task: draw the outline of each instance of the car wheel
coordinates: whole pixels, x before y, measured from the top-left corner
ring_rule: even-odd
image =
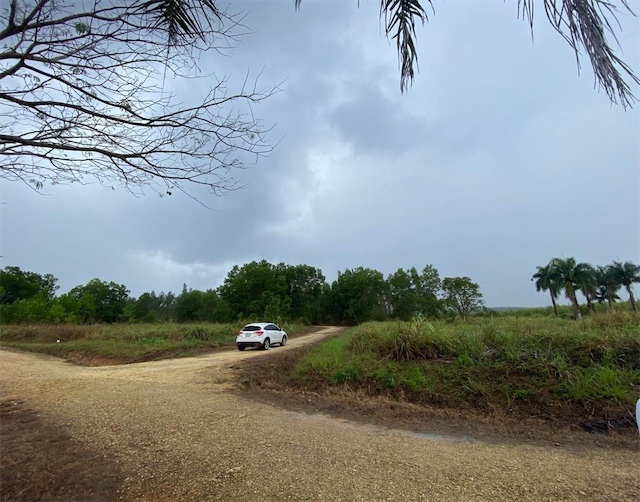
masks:
[[[263,343],[263,348],[264,350],[268,350],[270,347],[270,339],[268,338],[266,338]]]
[[[246,347],[244,346],[238,346],[238,350],[240,351],[244,351]]]
[[[285,335],[283,335],[280,345],[283,346],[285,346],[287,342],[287,336]]]

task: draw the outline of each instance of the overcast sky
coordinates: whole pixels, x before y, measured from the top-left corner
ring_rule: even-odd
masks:
[[[386,275],[398,269],[433,264],[442,276],[468,276],[479,283],[488,307],[547,305],[548,295],[536,292],[530,279],[536,267],[559,255],[597,264],[640,259],[640,106],[626,113],[593,88],[593,77],[587,60],[579,77],[573,52],[549,27],[539,8],[533,44],[527,24],[516,19],[516,0],[435,1],[436,15],[418,34],[420,72],[410,92],[400,94],[396,47],[384,39],[378,17],[379,2],[336,1],[306,0],[297,14],[291,0],[253,2],[232,2],[247,11],[245,23],[255,31],[227,58],[212,54],[201,59],[200,66],[243,77],[245,72],[263,70],[262,82],[269,85],[286,79],[281,92],[253,110],[267,124],[276,124],[271,141],[281,140],[273,154],[239,176],[249,188],[219,197],[193,192],[215,210],[211,211],[179,194],[161,198],[152,193],[140,198],[96,186],[47,187],[45,197],[18,183],[1,182],[1,264],[58,276],[62,293],[95,277],[126,284],[134,297],[149,290],[179,292],[183,283],[196,290],[218,287],[232,266],[259,259],[320,267],[331,282],[340,270],[360,266],[375,268]],[[625,17],[620,41],[625,61],[640,73],[640,25],[637,18]],[[207,92],[207,80],[192,84],[188,93]]]

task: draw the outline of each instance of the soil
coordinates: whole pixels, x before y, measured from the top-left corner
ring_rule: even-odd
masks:
[[[365,501],[390,500],[640,500],[640,439],[625,438],[626,443],[563,439],[553,442],[475,432],[472,418],[467,428],[441,429],[448,419],[430,422],[435,415],[423,417],[426,427],[421,433],[403,428],[403,422],[392,419],[398,409],[387,403],[386,424],[358,416],[354,407],[352,419],[328,416],[332,404],[328,397],[306,395],[308,409],[287,409],[288,395],[271,390],[257,399],[259,389],[241,390],[249,384],[244,365],[267,360],[336,333],[336,328],[327,328],[291,341],[287,346],[266,351],[257,350],[218,352],[201,356],[116,366],[80,367],[49,356],[0,350],[0,397],[32,410],[50,429],[39,429],[47,437],[62,435],[92,457],[53,483],[73,494],[73,484],[81,478],[115,472],[118,501],[289,500],[342,500]],[[26,440],[3,444],[0,495],[11,500],[4,474],[12,469],[7,459],[16,457]],[[40,474],[32,471],[21,477],[23,490]],[[115,469],[107,472],[97,459],[102,459]],[[24,422],[22,431],[14,432],[19,439],[29,428]],[[45,466],[55,459],[33,459]],[[596,438],[577,430],[581,438]],[[364,401],[362,411],[373,405]]]
[[[93,451],[85,445],[73,439],[60,428],[46,421],[35,411],[27,407],[23,401],[12,399],[0,400],[0,451],[2,460],[0,464],[0,501],[17,501],[29,502],[34,501],[84,502],[89,500],[97,502],[117,501],[125,477],[123,473],[113,461]]]

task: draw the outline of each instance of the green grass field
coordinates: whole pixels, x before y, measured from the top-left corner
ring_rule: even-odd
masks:
[[[570,414],[603,417],[630,413],[640,395],[640,316],[629,311],[590,317],[583,321],[549,318],[529,318],[509,317],[473,319],[468,322],[405,322],[367,323],[351,329],[344,335],[321,344],[303,358],[294,369],[293,378],[303,387],[318,389],[328,386],[341,386],[367,392],[372,395],[385,395],[417,403],[459,408],[467,406],[547,418]]]
[[[178,357],[222,349],[234,348],[236,334],[243,324],[220,324],[204,323],[190,324],[156,323],[150,324],[39,325],[25,325],[3,326],[0,332],[0,346],[49,354],[78,361],[86,361],[91,362],[91,358],[100,358],[117,363],[130,363],[168,357]],[[310,327],[297,324],[290,324],[283,326],[291,338],[308,331]]]

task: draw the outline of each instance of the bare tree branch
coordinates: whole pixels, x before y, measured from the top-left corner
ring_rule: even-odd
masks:
[[[51,0],[24,1],[14,0],[0,15],[0,40],[4,43],[0,55],[0,178],[25,181],[40,191],[46,184],[98,182],[111,187],[121,186],[138,195],[150,187],[161,195],[177,190],[185,192],[187,185],[203,185],[218,195],[239,185],[232,172],[243,168],[273,150],[265,138],[270,129],[254,117],[252,107],[278,91],[277,86],[259,88],[258,79],[246,79],[237,92],[229,91],[230,78],[207,76],[210,87],[199,100],[180,103],[173,93],[165,91],[164,87],[185,78],[203,78],[196,64],[202,52],[208,50],[227,51],[244,31],[241,17],[216,9],[214,18],[191,23],[166,24],[154,20],[153,8],[159,2],[102,0],[77,4],[71,1]],[[212,2],[195,2],[187,11],[191,13],[214,6]]]

